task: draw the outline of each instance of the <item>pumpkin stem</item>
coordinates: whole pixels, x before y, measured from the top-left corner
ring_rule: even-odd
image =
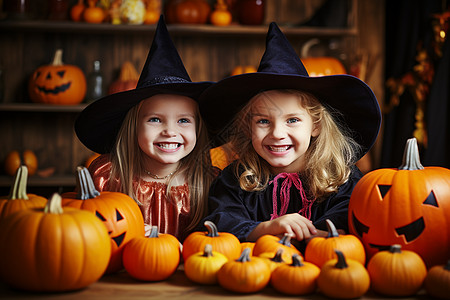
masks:
[[[58,193],[54,193],[51,198],[47,201],[46,205],[44,208],[44,213],[58,214],[62,214],[63,212],[62,206],[61,201],[62,203],[62,198]]]
[[[281,249],[278,249],[273,258],[271,258],[271,261],[278,263],[280,263],[284,262],[283,257],[282,259],[283,249],[279,248]]]
[[[77,178],[76,176],[77,184],[77,188],[78,192],[77,195],[77,199],[85,200],[94,198],[100,195],[100,192],[96,190],[91,176],[87,168],[85,167],[78,166],[77,169]]]
[[[204,251],[202,256],[205,257],[210,257],[214,256],[212,254],[212,245],[210,244],[206,244],[204,248]]]
[[[239,262],[249,262],[251,261],[250,258],[251,249],[248,247],[246,247],[242,252],[240,256],[236,261]]]
[[[301,256],[297,254],[293,254],[292,257],[292,266],[299,267],[304,266],[304,265],[301,259]]]
[[[208,232],[207,236],[210,237],[217,237],[219,236],[217,227],[213,222],[209,221],[205,221],[203,225],[207,227]]]
[[[333,224],[331,220],[327,219],[326,220],[327,227],[328,229],[328,233],[327,238],[335,237],[339,237],[339,233],[338,233],[336,228],[334,224]]]
[[[407,140],[406,146],[404,151],[402,165],[397,169],[402,170],[420,170],[424,169],[423,165],[421,164],[420,159],[418,147],[416,138],[412,138]]]
[[[395,245],[391,245],[389,249],[389,252],[394,253],[401,253],[401,245],[397,244],[393,244]]]
[[[277,242],[288,247],[292,246],[291,245],[291,242],[290,242],[292,235],[287,233],[283,234],[285,235]]]
[[[154,225],[151,227],[151,231],[149,237],[150,238],[158,238],[159,236],[158,230],[158,226]]]
[[[344,254],[340,251],[339,250],[335,250],[335,252],[337,256],[337,262],[334,268],[343,269],[348,267],[348,265],[345,258]]]
[[[29,199],[26,192],[27,182],[28,173],[28,169],[25,165],[21,165],[17,170],[14,179],[14,184],[12,185],[8,199],[11,200],[22,199],[27,200]]]
[[[52,66],[61,66],[63,65],[62,58],[63,50],[61,49],[57,49],[54,56],[52,64]]]

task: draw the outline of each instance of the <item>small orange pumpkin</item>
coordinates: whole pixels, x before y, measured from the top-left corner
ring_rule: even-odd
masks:
[[[214,252],[215,251],[219,252],[223,254],[230,260],[234,260],[238,258],[241,252],[241,246],[239,241],[236,236],[230,233],[224,232],[218,232],[216,225],[212,222],[206,220],[204,224],[208,231],[206,232],[193,232],[184,240],[183,245],[183,250],[182,254],[185,261],[191,255],[198,252],[203,251],[206,244],[211,244]]]
[[[250,249],[246,248],[237,260],[230,260],[224,264],[217,274],[219,284],[224,288],[228,290],[240,293],[252,293],[262,290],[269,282],[271,273],[269,268],[262,258],[256,257],[254,256],[250,257]]]
[[[436,298],[443,299],[450,299],[450,258],[445,265],[436,265],[429,269],[427,275],[425,279],[424,286],[428,294]]]
[[[77,66],[68,64],[63,64],[62,59],[62,49],[58,49],[55,53],[53,61],[50,65],[39,66],[33,73],[29,81],[28,88],[29,94],[32,101],[38,103],[65,105],[73,105],[81,103],[84,99],[87,89],[85,76],[82,70]]]
[[[261,253],[261,254],[257,256],[264,259],[272,273],[275,269],[284,264],[290,264],[291,262],[291,257],[287,256],[289,260],[289,262],[285,260],[284,251],[284,250],[280,248],[274,255],[272,252],[267,252]]]
[[[135,89],[138,82],[139,76],[139,75],[134,67],[132,63],[127,61],[122,64],[120,73],[119,78],[114,81],[109,87],[108,92],[108,94],[112,94],[133,89]]]
[[[227,26],[231,23],[232,19],[232,15],[227,6],[224,0],[217,0],[214,11],[212,12],[210,16],[210,23],[216,26]]]
[[[215,284],[218,282],[217,277],[217,273],[222,266],[228,261],[228,258],[220,252],[212,251],[212,245],[206,244],[203,252],[199,252],[192,255],[184,262],[184,270],[185,274],[191,281],[202,284]]]
[[[28,174],[31,176],[35,174],[37,170],[38,166],[38,160],[34,152],[30,150],[26,150],[21,153],[15,150],[8,153],[5,159],[5,173],[11,176],[14,176],[17,170],[21,165],[25,165],[28,170]]]
[[[105,11],[100,7],[96,6],[97,2],[97,0],[88,0],[88,7],[85,8],[83,14],[83,19],[88,23],[93,23],[97,24],[103,22],[106,16]]]
[[[70,12],[70,16],[72,20],[76,22],[80,22],[82,20],[84,9],[86,8],[83,0],[78,0],[77,4],[71,7]]]
[[[175,272],[180,262],[180,244],[176,237],[170,234],[158,234],[158,226],[152,226],[149,237],[142,236],[131,239],[125,246],[123,252],[123,264],[126,270],[133,278],[144,281],[158,281],[165,280]]]
[[[320,267],[327,261],[336,257],[335,250],[340,250],[348,258],[354,259],[364,265],[365,263],[365,253],[364,246],[356,236],[350,234],[346,235],[339,235],[333,223],[328,218],[326,221],[328,229],[328,235],[325,237],[313,237],[308,243],[305,250],[305,260],[315,264]]]
[[[13,184],[11,188],[9,196],[4,197],[0,197],[0,220],[13,213],[24,209],[38,207],[44,207],[48,199],[34,194],[27,194],[26,190],[27,184],[27,180],[28,172],[26,166],[22,166],[17,169]]]
[[[295,248],[291,243],[291,235],[285,234],[281,239],[276,236],[270,235],[263,235],[255,242],[255,246],[253,250],[253,255],[257,256],[265,252],[271,253],[275,254],[280,248],[284,250],[285,255],[291,256],[294,254],[301,255],[300,251]]]

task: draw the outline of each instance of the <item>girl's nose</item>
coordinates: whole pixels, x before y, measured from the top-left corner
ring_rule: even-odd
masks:
[[[281,139],[285,137],[285,131],[282,125],[280,124],[274,123],[272,129],[271,133],[272,137],[277,139]]]
[[[176,135],[176,131],[171,127],[173,126],[167,125],[162,132],[163,135],[168,136],[174,136]]]

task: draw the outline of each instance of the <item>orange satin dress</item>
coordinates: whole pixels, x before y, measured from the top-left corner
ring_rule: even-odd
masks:
[[[159,182],[148,182],[139,178],[133,181],[136,197],[141,204],[138,204],[143,215],[145,224],[154,225],[158,226],[159,232],[172,234],[182,241],[186,234],[183,229],[188,225],[189,219],[190,206],[189,195],[189,189],[187,183],[179,186],[171,187],[170,198],[169,200],[166,194],[167,185]],[[111,163],[109,159],[109,154],[103,154],[96,159],[90,164],[89,169],[95,186],[98,191],[119,191],[120,182],[116,179],[111,181],[110,177]]]

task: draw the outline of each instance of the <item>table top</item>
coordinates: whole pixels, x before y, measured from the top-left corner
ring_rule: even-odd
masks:
[[[257,293],[249,294],[238,294],[228,291],[217,285],[207,286],[194,283],[187,278],[184,273],[182,264],[175,273],[166,280],[158,282],[143,282],[134,279],[125,271],[103,276],[100,280],[81,290],[71,292],[59,293],[33,293],[11,289],[0,282],[0,299],[40,299],[71,300],[108,299],[112,300],[117,299],[164,299],[168,300],[177,299],[189,299],[196,298],[196,300],[205,299],[278,299],[283,298],[287,299],[291,298],[300,299],[331,299],[326,297],[319,292],[301,297],[297,296],[285,296],[269,286]],[[395,298],[396,300],[411,299],[430,299],[423,289],[415,297],[401,298]],[[370,291],[360,299],[379,299],[382,297]]]

